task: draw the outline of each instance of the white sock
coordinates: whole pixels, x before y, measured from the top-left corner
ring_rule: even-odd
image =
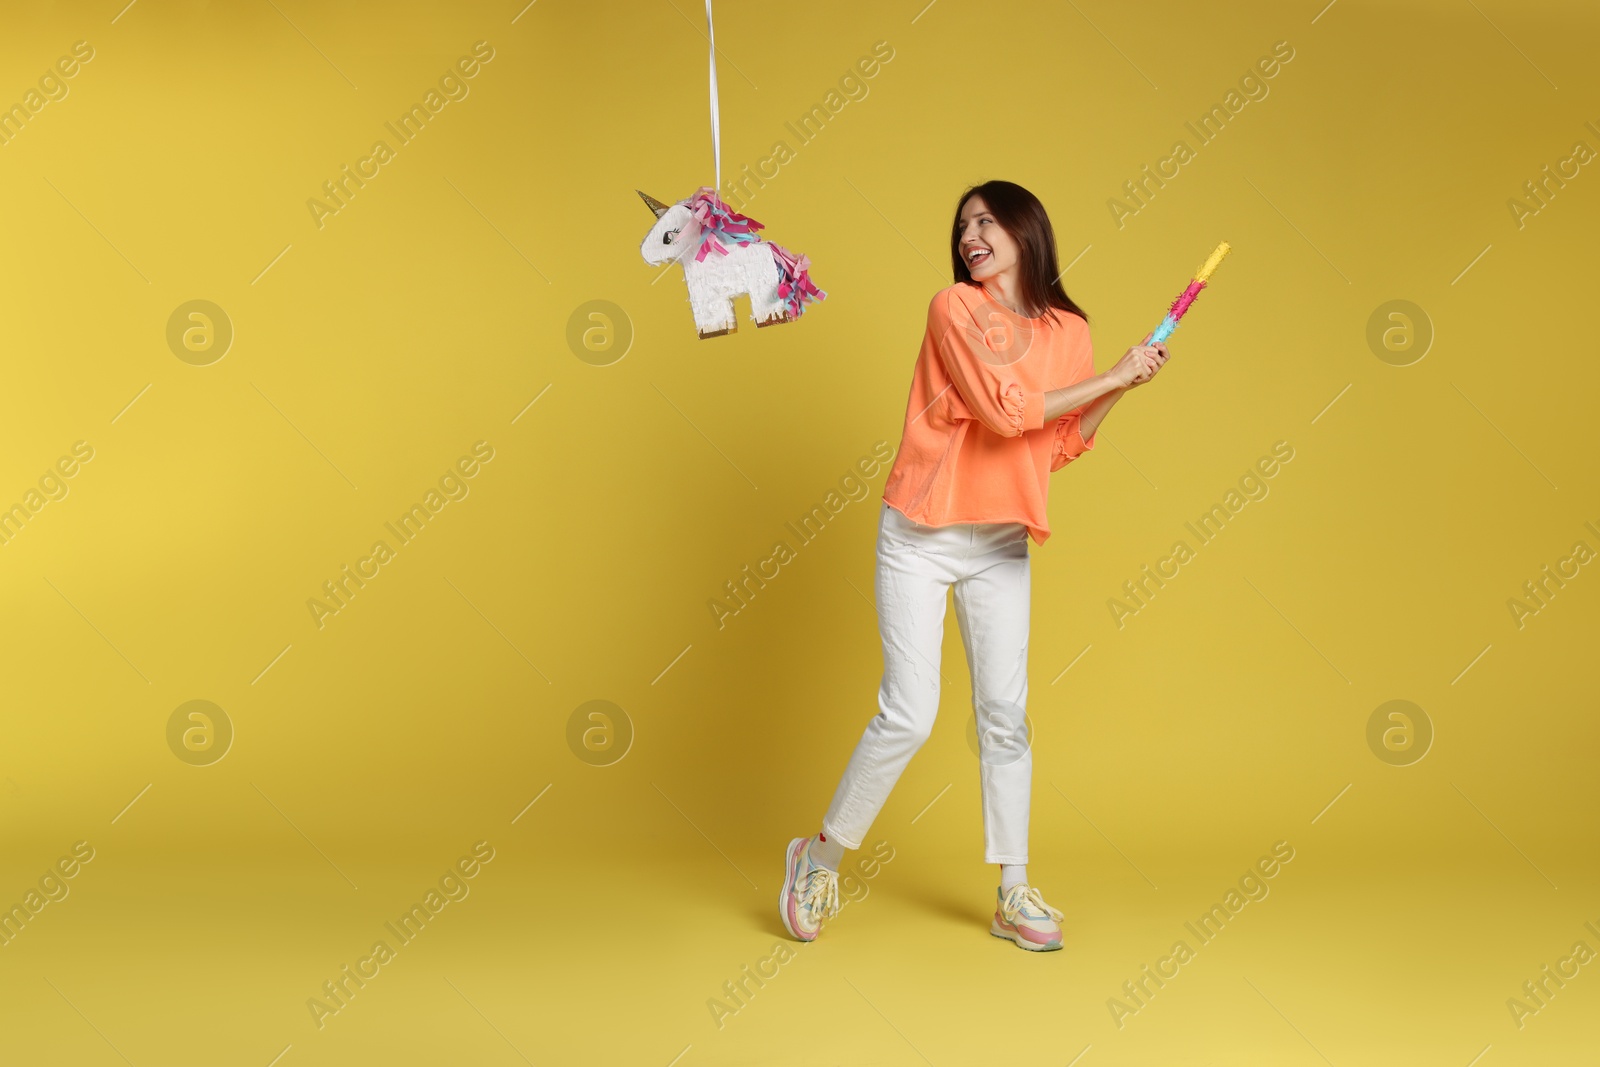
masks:
[[[845,847],[833,839],[826,839],[824,834],[820,833],[811,839],[807,846],[808,854],[814,863],[837,872]]]
[[[1016,865],[1002,864],[1001,869],[1001,890],[1002,894],[1010,891],[1015,885],[1026,882],[1026,865]]]

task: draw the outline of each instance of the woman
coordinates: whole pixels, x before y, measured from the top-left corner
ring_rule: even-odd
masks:
[[[905,766],[931,733],[938,706],[946,591],[951,586],[972,681],[978,733],[986,862],[1001,866],[991,933],[1034,952],[1061,948],[1060,912],[1026,878],[1032,759],[1024,720],[1030,595],[1029,537],[1041,545],[1050,534],[1046,510],[1048,475],[1094,447],[1097,429],[1124,392],[1150,380],[1168,358],[1165,344],[1132,346],[1110,370],[1095,375],[1086,316],[1061,286],[1053,229],[1038,198],[1013,182],[991,181],[968,190],[958,203],[950,241],[955,283],[934,295],[913,377],[900,450],[885,483],[877,545],[876,595],[885,668],[878,695],[878,709],[855,748],[817,835],[789,842],[779,906],[785,927],[795,938],[809,942],[838,910],[837,872],[844,850],[859,848]]]

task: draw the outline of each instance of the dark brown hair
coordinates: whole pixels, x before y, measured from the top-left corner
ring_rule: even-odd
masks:
[[[1087,324],[1089,316],[1069,297],[1061,283],[1053,228],[1041,202],[1027,189],[1010,181],[992,180],[968,189],[957,203],[951,235],[951,252],[955,282],[976,285],[960,252],[961,214],[968,200],[976,195],[982,199],[997,222],[1019,245],[1019,285],[1021,298],[1027,309],[1044,309],[1053,316],[1051,309],[1060,309],[1079,315]]]

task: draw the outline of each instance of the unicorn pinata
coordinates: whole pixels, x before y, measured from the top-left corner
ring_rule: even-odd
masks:
[[[675,261],[682,266],[697,331],[701,340],[737,331],[733,297],[748,293],[752,317],[759,327],[796,320],[803,313],[805,302],[824,299],[827,294],[815,286],[808,275],[809,260],[755,234],[764,225],[737,212],[719,198],[712,187],[702,187],[691,197],[668,206],[636,190],[657,217],[640,248],[646,262],[654,267]]]

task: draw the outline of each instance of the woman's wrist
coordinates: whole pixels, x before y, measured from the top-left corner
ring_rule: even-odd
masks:
[[[1114,377],[1112,370],[1088,377],[1070,386],[1045,392],[1045,402],[1044,419],[1046,423],[1053,421],[1073,410],[1084,407],[1102,397],[1114,394],[1118,396],[1128,388]]]
[[[1105,394],[1100,398],[1086,406],[1079,422],[1079,435],[1086,442],[1095,434],[1111,409],[1127,390],[1127,387],[1120,387]]]

